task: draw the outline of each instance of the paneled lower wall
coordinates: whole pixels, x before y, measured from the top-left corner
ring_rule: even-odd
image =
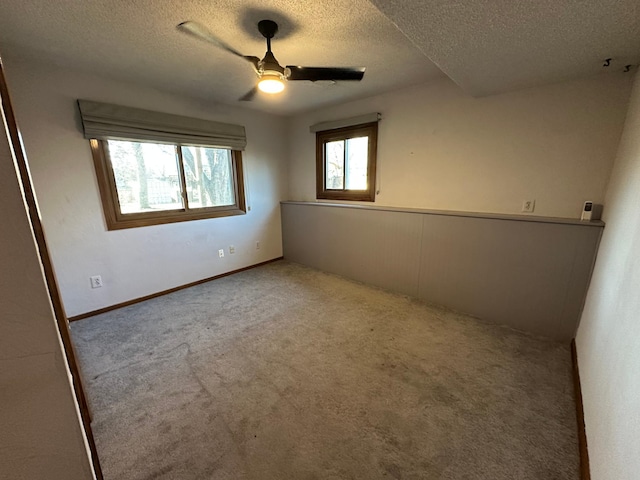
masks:
[[[493,322],[563,341],[569,341],[575,334],[604,224],[600,222],[585,223],[570,219],[447,212],[304,202],[283,202],[281,206],[284,255],[286,259],[451,308]]]

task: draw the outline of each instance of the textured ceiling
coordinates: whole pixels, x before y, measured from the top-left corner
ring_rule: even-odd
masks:
[[[108,0],[98,1],[76,0],[3,0],[0,18],[0,52],[8,58],[20,56],[86,71],[116,79],[145,84],[159,89],[217,102],[227,103],[282,114],[291,114],[342,101],[370,96],[382,92],[424,82],[442,75],[441,71],[432,63],[368,0],[326,0],[314,2],[301,0],[206,0],[173,1],[161,0]],[[281,29],[271,45],[280,63],[308,66],[366,66],[367,70],[363,82],[291,82],[283,94],[271,97],[261,93],[254,102],[237,102],[257,81],[249,64],[228,53],[177,31],[175,25],[186,20],[195,20],[210,28],[217,36],[244,54],[262,57],[266,49],[265,39],[257,31],[256,23],[265,18],[277,21]]]
[[[603,71],[603,60],[612,56],[610,70],[622,71],[627,64],[637,64],[640,60],[640,0],[544,0],[526,1],[502,0],[371,0],[413,43],[445,73],[468,93],[479,96],[590,75]]]
[[[445,73],[471,95],[485,95],[599,73],[604,58],[613,57],[612,70],[640,62],[640,2],[636,0],[325,0],[319,1],[297,0],[129,0],[3,0],[0,21],[0,54],[11,57],[26,57],[210,101],[232,104],[282,114],[291,114],[429,81]],[[255,28],[258,21],[266,18],[276,20],[281,28],[272,45],[279,63],[309,66],[366,66],[367,70],[363,82],[290,82],[284,93],[276,96],[259,95],[253,103],[236,101],[257,82],[249,63],[177,31],[175,25],[186,20],[196,20],[211,29],[221,39],[244,54],[263,57],[266,43]]]

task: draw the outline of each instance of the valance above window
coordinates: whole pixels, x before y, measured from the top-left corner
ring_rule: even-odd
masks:
[[[85,100],[78,100],[84,131],[84,137],[88,139],[117,139],[154,142],[229,148],[233,150],[243,150],[246,146],[246,134],[243,126],[200,119],[171,114]]]
[[[310,133],[316,133],[321,131],[325,131],[365,124],[377,122],[381,119],[381,114],[376,112],[372,113],[340,120],[330,121],[320,123],[310,126]]]

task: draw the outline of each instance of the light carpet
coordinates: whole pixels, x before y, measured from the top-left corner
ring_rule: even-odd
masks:
[[[569,347],[499,326],[286,261],[280,261],[71,324],[72,336],[79,355],[93,417],[93,429],[106,480],[167,479],[465,479],[578,480],[579,462]]]

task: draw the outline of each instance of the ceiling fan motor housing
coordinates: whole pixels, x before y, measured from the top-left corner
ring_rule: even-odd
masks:
[[[261,20],[258,24],[258,29],[265,38],[270,39],[274,37],[278,30],[278,26],[277,23],[271,20]]]
[[[270,50],[266,52],[264,57],[260,63],[260,69],[263,74],[268,72],[272,72],[277,73],[284,76],[285,72],[285,68],[280,65],[271,51]]]

